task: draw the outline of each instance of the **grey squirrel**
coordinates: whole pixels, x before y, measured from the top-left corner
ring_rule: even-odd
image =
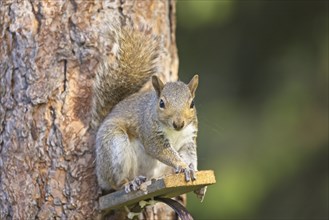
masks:
[[[178,81],[164,84],[157,75],[157,61],[161,47],[158,38],[149,33],[143,31],[125,27],[118,31],[117,43],[118,53],[116,57],[118,63],[118,67],[110,67],[108,57],[104,56],[97,71],[93,90],[92,121],[91,126],[97,129],[96,140],[96,173],[99,185],[102,189],[107,191],[112,189],[117,190],[123,187],[126,192],[137,190],[142,183],[153,178],[157,178],[174,172],[184,172],[186,181],[195,181],[195,173],[197,166],[196,140],[198,128],[196,109],[194,103],[195,92],[197,88],[199,78],[196,74],[188,84]],[[152,78],[153,89],[147,91],[139,91],[144,84]],[[197,196],[202,199],[206,188],[196,192]]]

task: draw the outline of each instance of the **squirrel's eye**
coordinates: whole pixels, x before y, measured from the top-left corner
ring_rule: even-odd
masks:
[[[159,103],[159,107],[161,108],[165,108],[165,105],[163,100],[161,99]]]
[[[194,101],[193,99],[190,105],[190,108],[193,108],[195,104],[194,105]]]

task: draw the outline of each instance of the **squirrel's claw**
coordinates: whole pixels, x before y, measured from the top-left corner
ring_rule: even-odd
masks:
[[[140,185],[146,181],[146,177],[142,176],[139,176],[137,177],[133,180],[129,182],[126,185],[125,183],[124,189],[126,193],[128,193],[132,191],[137,191],[140,187]]]
[[[196,171],[193,164],[191,163],[190,162],[189,166],[191,174],[191,177],[192,181],[196,180],[196,178],[195,171]]]
[[[195,171],[193,165],[194,164],[190,164],[188,167],[184,168],[180,166],[181,167],[176,168],[175,172],[178,173],[184,173],[185,175],[185,181],[188,182],[192,180],[192,181],[196,180]]]
[[[191,169],[188,168],[184,169],[185,178],[186,182],[189,182],[191,179],[190,170]]]

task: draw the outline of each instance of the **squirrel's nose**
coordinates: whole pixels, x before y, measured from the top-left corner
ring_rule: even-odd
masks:
[[[184,127],[184,121],[180,122],[175,122],[174,120],[173,124],[173,128],[174,126],[175,130],[179,131],[180,130]]]

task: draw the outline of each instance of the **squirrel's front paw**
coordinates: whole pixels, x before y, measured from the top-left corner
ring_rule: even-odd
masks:
[[[192,180],[192,181],[196,180],[195,174],[195,170],[193,166],[193,164],[188,164],[190,165],[185,167],[181,166],[177,167],[175,171],[177,173],[183,173],[185,174],[185,178],[186,182],[188,182]]]
[[[137,177],[133,180],[129,182],[126,184],[125,184],[124,188],[126,193],[128,193],[132,191],[137,191],[140,187],[140,185],[146,181],[146,177],[142,176],[139,176]]]

